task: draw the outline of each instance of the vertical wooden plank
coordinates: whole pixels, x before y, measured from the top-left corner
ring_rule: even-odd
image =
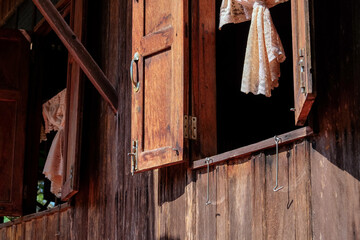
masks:
[[[45,227],[43,229],[45,239],[57,239],[58,235],[57,234],[58,230],[58,226],[59,222],[58,223],[59,218],[58,217],[58,213],[54,214],[53,214],[46,217],[43,217],[44,222],[43,223]]]
[[[35,221],[34,227],[36,231],[35,232],[35,238],[33,239],[38,240],[45,240],[43,229],[47,226],[43,226],[43,221],[45,221],[41,218],[33,220]]]
[[[197,117],[197,140],[191,141],[192,149],[192,159],[196,160],[217,154],[217,134],[216,111],[216,46],[215,42],[216,32],[216,8],[215,0],[199,0],[197,1],[191,1],[191,56],[190,60],[191,76],[191,115]]]
[[[16,226],[15,239],[18,240],[23,239],[25,237],[24,234],[25,227],[25,223],[18,223],[20,224],[16,224]]]
[[[216,213],[215,218],[216,216],[216,239],[221,240],[226,240],[230,239],[229,236],[229,210],[228,212],[229,206],[229,193],[227,177],[228,178],[227,172],[227,168],[228,168],[227,164],[222,164],[224,165],[216,166]]]
[[[279,163],[278,167],[279,171],[278,178],[279,186],[283,186],[283,189],[276,192],[273,191],[276,181],[276,155],[273,151],[271,155],[266,155],[266,238],[271,239],[287,239],[285,240],[295,239],[295,213],[293,205],[288,208],[289,193],[291,199],[294,190],[289,187],[288,180],[290,175],[288,171],[291,171],[293,162],[288,160],[288,152],[286,148],[281,148],[279,151]]]
[[[216,234],[216,172],[214,167],[210,167],[209,178],[209,199],[212,204],[206,205],[207,197],[207,169],[202,169],[197,171],[196,194],[197,198],[196,205],[196,235],[195,239],[213,239]]]
[[[348,172],[343,170],[329,160],[324,154],[328,152],[319,152],[313,148],[311,151],[311,187],[312,219],[313,235],[314,239],[358,239],[360,231],[360,217],[359,213],[360,205],[360,184],[359,180]]]
[[[236,161],[228,166],[228,178],[229,200],[229,229],[230,239],[252,239],[252,210],[254,206],[252,206],[252,192],[254,184],[252,175],[253,163],[252,161],[246,161],[246,162],[242,159]]]
[[[311,52],[310,29],[310,25],[309,0],[291,0],[292,24],[293,55],[294,96],[295,112],[295,125],[301,126],[305,124],[315,98],[315,90],[313,89],[312,72]]]
[[[266,165],[265,156],[264,152],[254,156],[253,155],[252,164],[254,169],[252,171],[254,183],[252,191],[252,203],[254,207],[252,209],[252,239],[256,240],[257,239],[265,239],[266,237],[266,207],[265,202],[266,204],[266,180],[265,176],[266,172],[265,163]]]
[[[70,230],[70,225],[72,224],[70,220],[70,215],[72,211],[72,209],[68,209],[68,210],[61,212],[60,217],[60,228],[59,230],[60,234],[59,238],[60,240],[64,240],[71,239]]]
[[[36,239],[36,234],[35,236],[36,230],[36,220],[32,220],[24,223],[25,225],[25,240],[32,240]]]
[[[65,142],[67,150],[65,154],[63,183],[61,198],[67,200],[79,191],[79,175],[80,169],[81,147],[82,114],[83,110],[83,75],[81,71],[80,65],[73,60],[73,56],[69,55],[68,58],[67,101],[66,126],[66,135]],[[80,41],[83,42],[85,38],[84,33],[86,12],[85,10],[86,0],[71,1],[71,10],[70,14],[71,26]]]
[[[296,196],[294,200],[296,219],[295,223],[296,237],[298,239],[312,239],[311,216],[311,189],[310,166],[310,156],[309,141],[304,141],[299,143],[294,146],[294,156],[293,158],[295,162],[295,186]]]
[[[3,227],[1,228],[0,229],[0,239],[6,239],[7,228]]]
[[[187,182],[185,191],[186,197],[186,211],[185,215],[186,233],[185,239],[188,240],[192,240],[196,239],[196,204],[197,200],[196,191],[196,184],[195,177],[196,179],[196,174],[192,169],[188,169],[187,172],[187,178],[186,176]]]

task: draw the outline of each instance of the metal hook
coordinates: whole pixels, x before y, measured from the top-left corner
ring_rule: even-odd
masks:
[[[279,156],[278,149],[278,145],[281,140],[281,138],[280,138],[275,135],[274,140],[275,140],[276,148],[276,184],[274,188],[273,189],[274,192],[276,192],[282,189],[283,187],[284,186],[278,187],[278,160]]]
[[[206,206],[211,204],[211,201],[209,199],[209,165],[212,160],[211,158],[206,158],[205,162],[207,165],[207,200],[205,204],[206,204]]]

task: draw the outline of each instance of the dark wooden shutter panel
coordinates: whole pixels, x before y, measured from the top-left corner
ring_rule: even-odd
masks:
[[[25,141],[26,111],[26,107],[28,91],[29,63],[29,44],[18,30],[0,30],[0,174],[1,178],[0,185],[0,216],[5,215],[14,216],[22,214],[22,204],[24,163]]]
[[[138,51],[140,58],[133,65],[134,81],[140,81],[140,89],[136,92],[132,87],[132,140],[138,142],[137,163],[137,172],[183,162],[183,131],[184,101],[185,55],[185,19],[187,15],[187,3],[183,0],[133,0],[133,55]]]
[[[304,125],[305,122],[313,104],[315,97],[313,86],[311,70],[312,66],[311,61],[311,53],[310,30],[309,5],[309,0],[291,0],[293,44],[293,61],[294,65],[293,69],[294,75],[294,93],[295,115],[295,124],[299,126]]]
[[[64,163],[64,179],[61,196],[62,200],[67,200],[79,191],[79,177],[81,145],[81,136],[83,97],[83,76],[79,65],[73,60],[71,54],[69,56],[67,87],[67,92],[66,137],[66,155]],[[84,0],[79,0],[77,1],[72,1],[71,16],[71,22],[70,24],[79,40],[83,39]]]

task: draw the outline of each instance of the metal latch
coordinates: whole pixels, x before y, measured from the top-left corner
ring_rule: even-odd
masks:
[[[306,93],[305,90],[305,63],[304,58],[305,52],[304,48],[300,48],[299,51],[299,60],[298,65],[299,63],[300,79],[300,87],[301,93]]]
[[[196,140],[197,138],[197,118],[195,117],[184,115],[184,138]]]
[[[131,156],[131,174],[134,175],[134,173],[138,168],[138,142],[137,140],[133,140],[132,143],[132,152],[127,154],[130,156]]]

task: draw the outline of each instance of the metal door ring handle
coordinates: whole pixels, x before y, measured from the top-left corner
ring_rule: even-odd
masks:
[[[134,81],[133,76],[133,64],[139,60],[140,55],[137,51],[134,55],[134,56],[131,62],[130,69],[130,78],[134,88],[135,92],[138,92],[140,88],[140,82],[138,81]]]

